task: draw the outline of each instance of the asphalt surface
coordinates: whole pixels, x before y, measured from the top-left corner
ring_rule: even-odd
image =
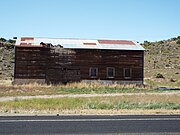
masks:
[[[0,116],[0,135],[3,134],[59,134],[115,134],[119,133],[138,134],[180,134],[180,115],[121,115],[111,116],[107,115],[99,116],[80,116],[74,115],[76,116]]]

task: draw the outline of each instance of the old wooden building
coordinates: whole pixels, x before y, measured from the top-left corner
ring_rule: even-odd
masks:
[[[40,83],[54,84],[71,82],[80,81],[90,82],[97,81],[101,83],[128,83],[143,84],[143,75],[144,55],[144,51],[143,47],[136,42],[132,41],[124,40],[93,40],[71,39],[64,39],[42,38],[36,38],[24,37],[16,39],[15,54],[14,81],[14,83],[20,84],[27,83],[31,83],[35,82]]]

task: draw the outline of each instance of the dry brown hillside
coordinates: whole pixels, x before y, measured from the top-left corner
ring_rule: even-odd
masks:
[[[7,80],[12,79],[13,72],[14,60],[14,41],[12,40],[7,40],[3,38],[0,38],[0,80]]]
[[[171,86],[180,86],[180,36],[178,36],[178,37],[160,41],[156,42],[150,42],[146,41],[142,44],[146,50],[145,53],[145,76],[146,82],[154,84],[166,85]]]

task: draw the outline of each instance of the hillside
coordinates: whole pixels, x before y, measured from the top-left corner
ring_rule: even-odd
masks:
[[[145,61],[144,59],[145,65],[145,81],[147,84],[154,85],[159,85],[180,86],[180,36],[166,40],[159,41],[155,42],[150,42],[146,41],[141,45],[146,49],[145,54]],[[14,40],[7,40],[3,38],[0,38],[0,80],[7,80],[12,79],[13,75],[14,57]]]
[[[7,40],[3,38],[0,38],[0,80],[7,80],[12,79],[13,74],[14,58],[14,40]]]
[[[145,54],[145,61],[144,59],[145,65],[145,71],[144,69],[145,74],[145,78],[146,82],[150,83],[155,84],[159,82],[159,84],[164,85],[176,86],[180,86],[180,36],[178,36],[178,37],[160,41],[154,42],[152,42],[144,41],[143,46],[146,49]]]

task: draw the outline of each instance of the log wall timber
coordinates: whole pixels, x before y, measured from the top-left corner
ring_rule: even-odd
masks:
[[[85,80],[108,80],[129,81],[127,82],[134,81],[139,81],[143,82],[143,73],[144,51],[138,51],[116,50],[110,50],[88,49],[66,49],[59,47],[43,48],[45,47],[15,47],[15,66],[14,77],[15,81],[19,79],[33,79],[35,80],[40,79],[44,79],[44,82],[48,83],[64,83]],[[111,78],[107,78],[107,67],[113,67],[115,70],[115,76]],[[89,76],[89,72],[91,67],[98,68],[98,75],[93,78]],[[131,78],[124,78],[124,71],[125,67],[131,69]]]

